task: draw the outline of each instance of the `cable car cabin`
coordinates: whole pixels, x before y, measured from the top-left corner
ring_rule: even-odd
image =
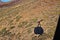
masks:
[[[35,34],[39,34],[42,35],[44,31],[42,27],[41,26],[40,22],[39,20],[38,25],[39,26],[35,27],[34,32]]]
[[[34,32],[35,34],[39,34],[42,35],[43,33],[44,32],[42,27],[35,27]]]

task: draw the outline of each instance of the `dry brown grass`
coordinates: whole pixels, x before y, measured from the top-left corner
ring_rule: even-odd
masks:
[[[53,36],[54,36],[54,32],[55,32],[58,19],[59,15],[60,11],[59,13],[60,7],[60,1],[58,0],[59,1],[53,0],[54,1],[50,0],[46,1],[47,0],[43,1],[45,0],[21,0],[23,1],[19,4],[17,4],[13,6],[5,8],[0,8],[0,40],[36,40],[34,39],[39,40],[52,40]],[[34,34],[34,29],[37,25],[37,21],[41,19],[43,19],[43,22],[42,20],[41,25],[44,30],[44,34],[38,37],[34,37],[36,36],[38,36]],[[3,36],[2,37],[2,35],[3,35]]]

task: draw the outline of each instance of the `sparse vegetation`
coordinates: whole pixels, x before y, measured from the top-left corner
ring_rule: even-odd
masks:
[[[34,24],[30,23],[26,25],[26,29],[28,27],[30,27]]]
[[[17,16],[16,19],[16,21],[19,21],[20,18],[22,18],[22,16]]]
[[[53,29],[51,28],[48,30],[48,34],[50,38],[52,38],[55,32],[53,32],[55,28],[53,28]],[[52,29],[52,30],[51,30]]]
[[[60,9],[60,7],[56,7],[59,6],[60,0],[57,1],[55,0],[55,1],[50,1],[50,0],[47,0],[47,1],[46,0],[45,1],[43,0],[41,1],[40,0],[21,0],[21,2],[19,2],[18,4],[16,3],[16,5],[13,6],[10,6],[10,7],[4,7],[4,8],[0,8],[0,40],[37,40],[38,39],[38,40],[48,40],[51,39],[52,40],[53,35],[56,27],[57,21],[58,20],[58,13],[59,13],[59,9]],[[44,30],[44,31],[46,34],[41,35],[39,37],[36,37],[35,34],[33,32],[35,27],[36,27],[37,24],[37,22],[39,19],[43,19],[43,21],[41,21],[41,25]],[[56,6],[56,5],[58,5]],[[56,10],[57,9],[57,11]],[[49,29],[49,28],[51,28]],[[51,29],[53,29],[51,30]],[[59,1],[59,2],[58,1]],[[53,4],[52,3],[53,3]],[[52,4],[52,5],[51,4]],[[52,11],[53,10],[53,11]],[[48,30],[48,31],[47,31]]]
[[[38,36],[34,36],[33,38],[32,36],[32,40],[38,40],[37,37]]]
[[[31,29],[28,29],[27,33],[28,32],[29,35],[32,31],[31,30]]]
[[[18,27],[22,27],[23,26],[22,23],[18,25]]]
[[[44,34],[39,36],[38,40],[46,40],[48,36],[49,39],[49,35],[45,33]]]
[[[24,22],[19,23],[18,27],[21,27],[27,25],[29,23],[26,21],[22,21]]]
[[[16,36],[17,40],[20,40],[21,38],[21,34],[19,32]]]
[[[8,25],[13,25],[13,21],[15,20],[10,20],[10,21]]]
[[[0,32],[0,35],[3,36],[10,35],[11,33],[12,32],[8,32],[10,31],[5,29],[7,28],[3,28]]]
[[[25,25],[29,22],[26,21],[23,21],[22,24]]]
[[[16,28],[15,27],[15,26],[11,26],[10,29]]]
[[[35,18],[31,20],[34,22],[37,22],[37,18]]]

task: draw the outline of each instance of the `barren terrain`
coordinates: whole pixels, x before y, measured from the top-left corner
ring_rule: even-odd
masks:
[[[16,4],[12,6],[8,6],[6,7],[0,8],[0,40],[52,40],[55,32],[58,20],[60,12],[60,0],[21,0],[21,2],[17,3]],[[37,21],[42,19],[43,21],[42,20],[41,25],[44,30],[44,34],[38,37],[35,37],[38,35],[34,34],[34,29],[37,25]]]

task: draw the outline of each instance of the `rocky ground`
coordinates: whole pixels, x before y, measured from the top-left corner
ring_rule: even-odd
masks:
[[[60,12],[59,13],[60,9],[60,0],[20,0],[22,1],[12,6],[7,6],[6,8],[6,6],[2,8],[0,8],[0,40],[52,40],[55,33],[56,28],[59,16]],[[41,25],[44,30],[44,34],[38,37],[36,36],[38,35],[34,34],[34,29],[37,25],[37,21],[42,19],[43,21],[42,20]]]

